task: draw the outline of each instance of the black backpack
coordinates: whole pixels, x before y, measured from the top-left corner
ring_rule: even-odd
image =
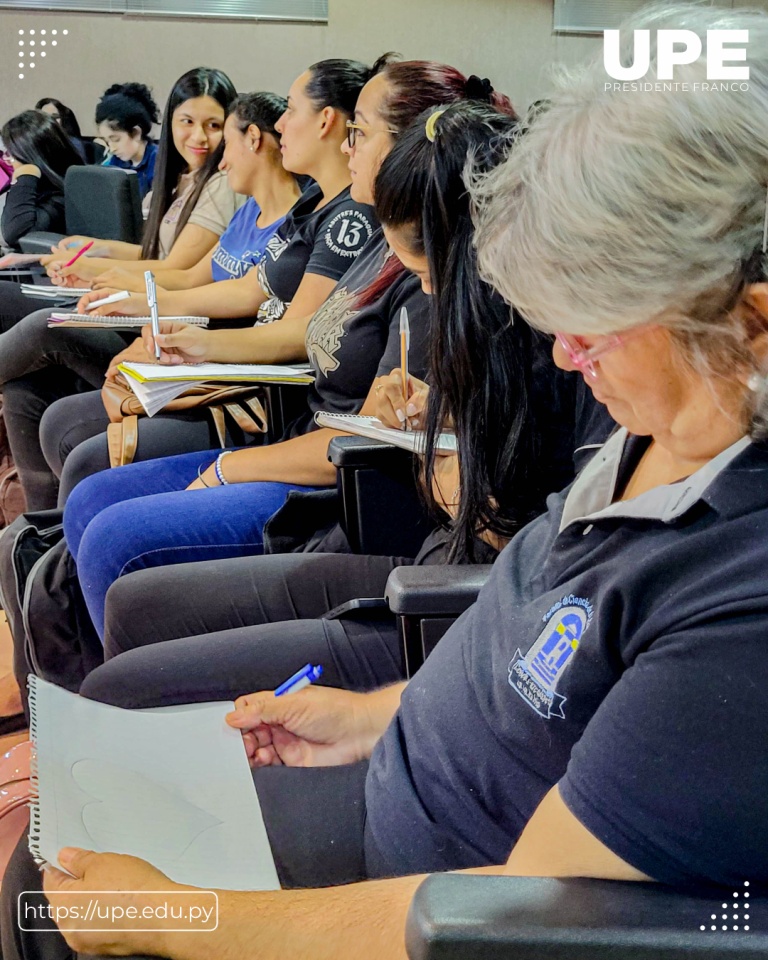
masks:
[[[62,510],[49,510],[22,514],[0,535],[0,595],[14,641],[14,671],[21,690],[26,692],[26,677],[31,673],[74,692],[78,691],[84,677],[103,662],[103,647],[90,618],[79,584],[75,564],[63,536]]]

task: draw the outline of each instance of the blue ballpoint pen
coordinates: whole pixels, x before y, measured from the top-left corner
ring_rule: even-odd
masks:
[[[155,281],[152,271],[147,270],[144,274],[147,300],[150,310],[151,323],[154,345],[156,359],[160,359],[161,353],[156,337],[160,334]]]
[[[319,678],[323,672],[322,665],[314,666],[308,664],[300,670],[278,687],[275,692],[275,696],[280,696],[289,693],[294,693],[308,686]]]

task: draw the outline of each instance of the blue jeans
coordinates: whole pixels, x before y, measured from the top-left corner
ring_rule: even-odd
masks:
[[[99,634],[103,639],[105,598],[110,585],[121,576],[145,568],[189,562],[262,554],[263,525],[282,505],[291,489],[309,489],[296,484],[263,482],[233,484],[192,491],[184,489],[197,477],[199,468],[206,469],[221,451],[205,451],[136,463],[94,474],[77,485],[68,499],[64,515],[64,528],[68,546],[77,564],[78,575],[88,609]]]

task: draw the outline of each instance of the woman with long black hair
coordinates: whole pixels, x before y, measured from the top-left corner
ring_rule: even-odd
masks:
[[[83,164],[83,160],[70,139],[59,124],[41,110],[27,110],[10,119],[0,130],[0,137],[14,170],[12,185],[2,213],[1,230],[6,243],[15,247],[21,238],[33,231],[63,232],[64,226],[64,177],[70,166]]]
[[[35,105],[35,109],[40,110],[46,113],[61,126],[64,131],[71,139],[84,161],[88,162],[79,123],[73,110],[55,98],[46,97],[39,100]]]
[[[237,95],[232,82],[221,70],[200,67],[187,72],[175,83],[166,103],[158,145],[151,193],[145,199],[146,222],[141,245],[99,240],[110,250],[110,258],[79,258],[76,269],[63,269],[63,254],[56,252],[43,261],[54,280],[70,286],[88,285],[92,279],[113,266],[140,272],[157,267],[162,259],[167,268],[184,269],[196,263],[214,247],[237,208],[237,200],[225,177],[218,169],[223,151],[223,127],[230,105]],[[72,250],[71,244],[83,244],[94,238],[69,236],[64,242]]]
[[[209,698],[213,693],[237,697],[245,688],[270,689],[306,661],[323,664],[325,684],[361,690],[402,679],[405,670],[395,620],[359,621],[314,619],[352,598],[382,596],[389,572],[397,565],[494,560],[500,541],[544,509],[544,495],[566,485],[574,473],[574,450],[584,442],[594,404],[572,375],[557,373],[548,356],[550,341],[532,335],[524,323],[512,323],[509,310],[479,278],[473,248],[473,232],[463,172],[469,158],[480,173],[495,168],[507,155],[516,127],[515,121],[493,109],[487,101],[455,103],[443,116],[442,139],[429,140],[426,113],[399,139],[381,165],[375,187],[376,207],[389,242],[420,275],[424,289],[432,294],[430,380],[444,382],[448,400],[441,405],[432,390],[434,429],[450,415],[458,435],[462,466],[472,482],[452,485],[446,496],[435,498],[458,522],[429,536],[415,561],[404,558],[342,555],[349,548],[338,526],[313,537],[305,553],[223,560],[142,570],[117,579],[108,592],[104,654],[112,659],[84,681],[83,694],[128,707]],[[371,395],[380,397],[393,381],[391,375],[376,379]],[[138,629],[129,613],[140,599],[147,615]],[[184,615],[169,599],[181,591],[185,597]],[[496,538],[491,545],[478,537],[486,527]],[[612,423],[605,417],[597,435],[604,439]],[[492,363],[485,362],[489,351],[496,353]]]

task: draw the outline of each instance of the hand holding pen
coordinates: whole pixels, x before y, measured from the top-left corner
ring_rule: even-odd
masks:
[[[385,426],[395,429],[403,429],[405,423],[412,429],[417,430],[424,428],[424,416],[430,386],[409,374],[405,390],[403,386],[402,369],[398,366],[387,376],[379,378],[375,383],[373,390],[375,403],[373,413]]]

